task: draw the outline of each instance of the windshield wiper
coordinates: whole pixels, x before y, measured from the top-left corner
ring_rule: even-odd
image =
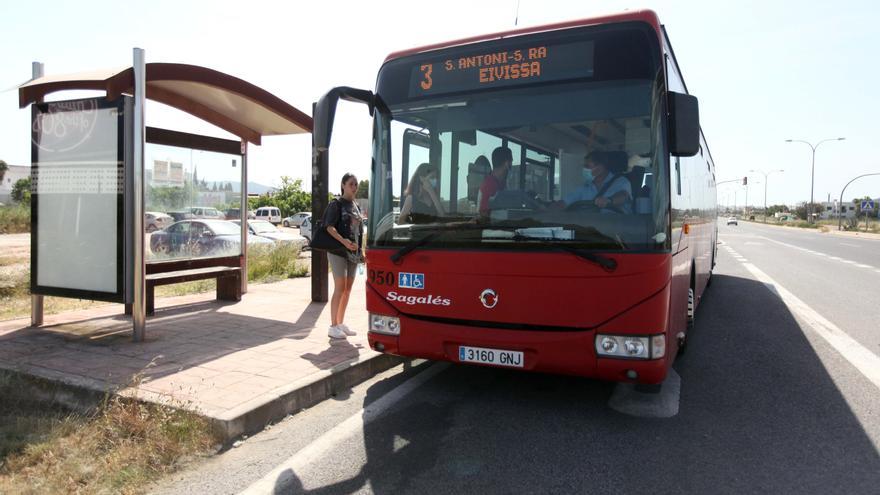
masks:
[[[540,241],[552,241],[551,246],[558,249],[568,252],[588,261],[593,262],[609,272],[615,271],[618,265],[616,260],[605,256],[580,249],[573,246],[566,245],[565,243],[577,242],[578,243],[583,242],[583,239],[569,239],[547,238],[528,236],[517,234],[510,238],[493,238],[499,240],[512,240],[517,242]]]
[[[395,264],[399,264],[400,260],[409,253],[426,244],[440,236],[441,233],[446,231],[440,232],[432,232],[417,240],[411,241],[393,254],[391,255],[390,260]]]
[[[450,231],[456,230],[481,229],[482,226],[475,224],[468,224],[449,223],[437,225],[426,226],[416,229],[410,229],[410,232],[415,231],[431,230],[425,236],[409,242],[393,254],[390,259],[394,264],[398,264],[402,258],[411,252],[425,245]]]
[[[431,227],[433,229],[442,228],[442,230],[434,230],[419,239],[411,241],[394,253],[389,259],[395,264],[399,264],[403,257],[415,250],[423,246],[453,230],[492,230],[511,231],[515,234],[509,238],[505,237],[501,238],[485,237],[481,240],[512,240],[516,242],[539,241],[552,241],[554,247],[575,255],[585,260],[595,263],[607,271],[614,271],[618,265],[616,260],[570,246],[563,245],[567,242],[584,242],[584,238],[574,239],[544,238],[526,235],[516,232],[521,229],[533,227],[533,224],[508,224],[504,225],[464,224],[446,224],[441,227],[436,225]],[[588,229],[578,226],[566,226],[576,228],[582,235],[587,234],[593,241],[603,241],[626,250],[626,247],[620,239],[615,239],[600,233],[592,228]]]
[[[611,258],[579,249],[571,246],[562,245],[558,245],[559,248],[583,259],[595,263],[601,267],[606,271],[611,272],[615,271],[618,265],[617,261]]]

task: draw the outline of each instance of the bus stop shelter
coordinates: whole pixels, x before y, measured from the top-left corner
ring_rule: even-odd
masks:
[[[247,143],[260,145],[263,137],[312,132],[312,118],[267,91],[234,76],[196,65],[145,62],[143,49],[133,49],[133,67],[45,77],[42,64],[34,63],[32,79],[19,87],[19,107],[32,106],[33,141],[32,202],[32,326],[42,325],[44,295],[124,302],[132,315],[134,340],[144,340],[147,304],[145,279],[153,272],[204,274],[212,270],[237,271],[236,288],[224,283],[223,291],[237,297],[247,290],[247,221],[241,221],[239,252],[229,256],[148,263],[145,258],[145,161],[144,150],[147,143],[188,148],[240,157],[240,218],[247,219]],[[51,234],[40,222],[48,219],[52,208],[85,208],[98,197],[119,212],[107,225],[107,236],[85,236],[68,246],[46,246]],[[145,99],[154,100],[197,117],[236,136],[238,140],[223,139],[145,126]],[[78,265],[77,248],[87,258],[106,248],[112,262],[98,259],[93,272],[107,271],[105,279],[92,286],[81,286],[84,271],[90,270],[85,261],[79,273],[69,267]],[[93,90],[105,92],[103,98],[44,103],[45,95],[67,90]],[[109,143],[110,150],[83,150],[83,143]],[[51,262],[50,252],[62,253],[67,262]],[[100,162],[111,166],[82,168]],[[103,153],[111,159],[92,158]],[[41,166],[43,158],[53,166]],[[222,291],[218,280],[218,298]]]

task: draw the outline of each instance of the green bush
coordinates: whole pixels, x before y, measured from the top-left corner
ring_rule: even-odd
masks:
[[[0,234],[21,233],[29,232],[31,219],[30,216],[30,205],[29,204],[22,204],[0,207]]]
[[[14,201],[21,204],[29,204],[31,195],[31,182],[29,177],[27,178],[20,179],[14,183],[11,193],[11,196]]]
[[[308,272],[307,267],[297,261],[301,250],[298,246],[290,244],[281,244],[273,246],[254,246],[248,248],[248,280],[252,282],[267,282],[291,278],[306,276]]]

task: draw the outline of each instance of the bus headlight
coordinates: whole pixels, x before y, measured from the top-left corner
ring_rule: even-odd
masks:
[[[400,322],[399,318],[395,317],[376,314],[370,314],[370,325],[369,329],[371,332],[397,336],[400,332]]]
[[[646,337],[638,336],[597,334],[595,342],[596,351],[598,356],[607,357],[617,357],[637,359],[658,359],[665,356],[665,336],[661,334]]]

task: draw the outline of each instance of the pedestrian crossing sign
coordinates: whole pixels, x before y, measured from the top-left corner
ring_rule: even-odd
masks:
[[[864,211],[869,211],[874,209],[874,204],[873,200],[865,200],[861,202],[861,210]]]

